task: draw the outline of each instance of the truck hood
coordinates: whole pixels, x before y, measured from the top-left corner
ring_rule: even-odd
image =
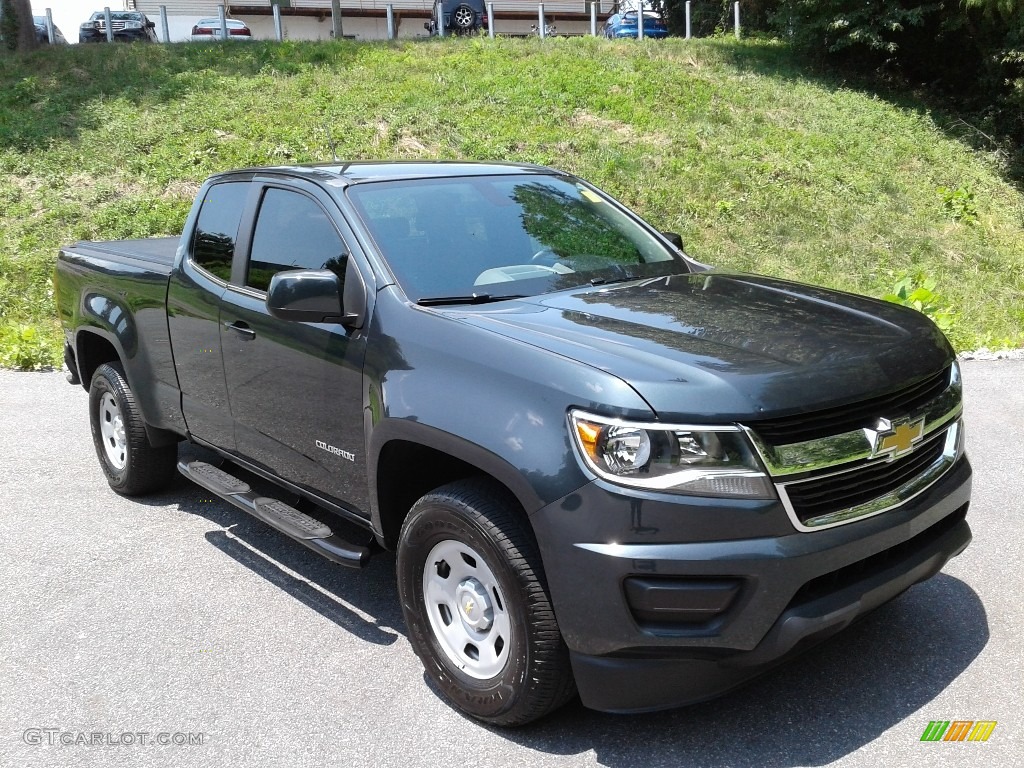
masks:
[[[663,421],[702,422],[766,418],[841,405],[893,391],[935,374],[952,361],[954,355],[944,336],[924,315],[900,306],[864,297],[762,277],[714,272],[705,272],[578,289],[452,312],[462,321],[611,373],[633,386]]]

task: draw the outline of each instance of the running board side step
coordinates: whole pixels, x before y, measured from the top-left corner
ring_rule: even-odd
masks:
[[[326,558],[342,565],[355,568],[363,568],[370,558],[370,549],[349,542],[333,533],[328,525],[280,501],[255,494],[247,483],[212,465],[201,461],[178,462],[179,473],[228,502],[245,511]]]

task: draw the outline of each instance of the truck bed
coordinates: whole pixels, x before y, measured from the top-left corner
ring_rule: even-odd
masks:
[[[172,267],[179,242],[179,237],[160,237],[110,241],[81,241],[65,249],[79,255],[114,262],[141,262],[147,269],[169,274]]]

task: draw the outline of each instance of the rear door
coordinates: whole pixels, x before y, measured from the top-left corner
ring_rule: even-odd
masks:
[[[182,410],[188,429],[193,436],[229,451],[235,447],[234,426],[231,418],[222,355],[220,329],[220,311],[221,301],[230,280],[234,255],[238,242],[240,223],[245,213],[253,187],[249,179],[221,181],[209,187],[199,205],[191,238],[185,245],[186,253],[179,259],[169,282],[167,301],[168,326],[181,396]]]
[[[369,515],[364,444],[362,367],[365,350],[365,333],[334,323],[301,323],[273,318],[266,309],[266,291],[273,274],[288,269],[332,269],[343,281],[354,238],[344,224],[334,201],[314,185],[294,180],[286,183],[261,182],[255,196],[256,214],[248,257],[236,259],[232,280],[223,295],[220,334],[237,451],[242,457],[282,478],[331,499],[364,518]]]

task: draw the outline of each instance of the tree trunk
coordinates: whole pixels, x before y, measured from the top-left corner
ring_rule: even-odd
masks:
[[[30,0],[12,0],[13,9],[18,21],[18,30],[17,49],[20,53],[34,50],[38,47]]]

